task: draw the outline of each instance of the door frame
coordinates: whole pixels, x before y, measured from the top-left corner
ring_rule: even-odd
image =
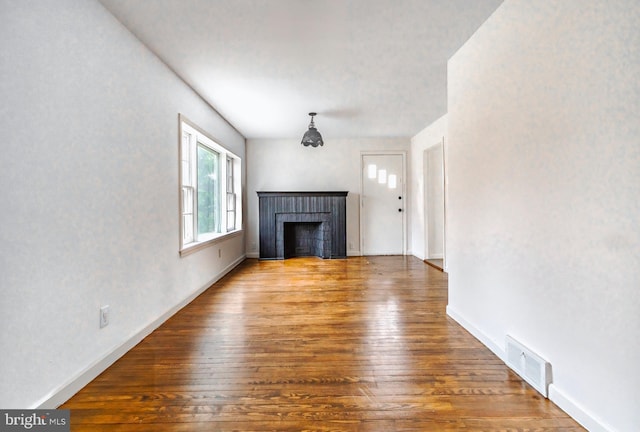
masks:
[[[447,235],[448,231],[447,227],[448,216],[447,218],[448,204],[448,189],[447,166],[447,154],[446,137],[443,136],[440,141],[432,145],[427,146],[423,151],[423,177],[424,193],[423,197],[424,217],[424,252],[425,260],[430,258],[429,249],[428,232],[429,228],[428,213],[428,204],[427,165],[425,161],[426,152],[430,149],[437,146],[441,146],[442,150],[442,179],[443,201],[443,258],[443,271],[447,273]]]
[[[446,202],[445,179],[444,148],[444,138],[436,143],[427,147],[423,151],[423,176],[424,194],[423,198],[424,212],[424,228],[423,232],[424,238],[424,253],[425,259],[445,259],[446,253]],[[441,153],[441,158],[437,161],[442,175],[441,181],[436,185],[440,187],[442,194],[442,199],[441,203],[442,207],[442,228],[441,232],[442,238],[442,256],[433,256],[431,253],[432,245],[429,239],[433,228],[433,221],[430,217],[430,206],[434,204],[434,199],[429,193],[433,185],[431,183],[431,170],[429,169],[428,158],[429,152],[435,149],[439,149]]]
[[[363,213],[364,201],[363,197],[364,185],[363,177],[365,172],[364,159],[365,156],[381,156],[398,155],[402,157],[402,195],[404,202],[403,206],[402,225],[402,255],[407,256],[407,215],[409,211],[409,202],[407,198],[407,182],[408,184],[406,164],[407,151],[403,150],[388,150],[370,151],[360,151],[360,171],[359,176],[360,182],[359,217],[359,233],[360,255],[365,257],[364,240],[364,217]]]

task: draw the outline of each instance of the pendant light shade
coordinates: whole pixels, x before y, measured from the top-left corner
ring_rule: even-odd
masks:
[[[308,129],[305,133],[302,139],[301,144],[305,146],[310,146],[314,147],[323,146],[323,140],[321,135],[315,127],[314,120],[315,112],[308,113],[311,117],[311,121]]]

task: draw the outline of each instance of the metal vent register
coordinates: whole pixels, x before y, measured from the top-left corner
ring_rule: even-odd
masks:
[[[551,364],[535,353],[511,337],[507,335],[506,342],[507,366],[514,370],[518,375],[531,385],[546,398],[548,397],[548,387],[552,379],[551,368]]]

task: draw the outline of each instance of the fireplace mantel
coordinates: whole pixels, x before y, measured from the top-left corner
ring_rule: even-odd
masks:
[[[318,224],[322,244],[317,248],[322,252],[315,254],[324,258],[346,258],[346,197],[349,192],[339,191],[296,192],[290,191],[257,192],[259,199],[259,225],[260,259],[285,259],[285,254],[285,224],[301,223],[306,224]]]

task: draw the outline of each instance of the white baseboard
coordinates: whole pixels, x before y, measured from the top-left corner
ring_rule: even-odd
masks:
[[[361,252],[359,251],[354,250],[350,250],[348,251],[347,252],[347,256],[362,256]]]
[[[410,250],[406,253],[409,255],[411,255],[423,261],[425,260],[424,256],[422,254],[414,252]]]
[[[442,254],[433,254],[433,255],[429,257],[425,257],[423,254],[417,253],[410,251],[408,251],[408,255],[412,255],[421,260],[436,259],[444,259],[444,255]]]
[[[94,362],[67,382],[44,397],[30,409],[54,409],[60,406],[97,377],[120,358],[144,339],[171,317],[191,302],[245,260],[246,256],[242,255],[218,274],[211,280],[143,328],[119,346],[114,347],[111,351],[102,358]]]
[[[592,432],[614,432],[614,429],[600,421],[593,415],[589,413],[582,407],[559,389],[553,384],[553,383],[549,385],[549,399],[589,431]]]
[[[549,399],[590,432],[616,432],[612,428],[597,420],[596,417],[589,413],[569,397],[563,393],[552,383],[549,386]],[[463,318],[462,315],[455,311],[451,306],[447,305],[446,311],[447,315],[453,319],[495,354],[506,364],[506,353],[501,347],[473,325]]]
[[[504,349],[465,319],[449,305],[447,305],[446,310],[447,315],[453,319],[483,344],[488,348],[506,364],[506,354]]]
[[[246,258],[257,259],[259,259],[259,252],[249,252],[246,254]]]

